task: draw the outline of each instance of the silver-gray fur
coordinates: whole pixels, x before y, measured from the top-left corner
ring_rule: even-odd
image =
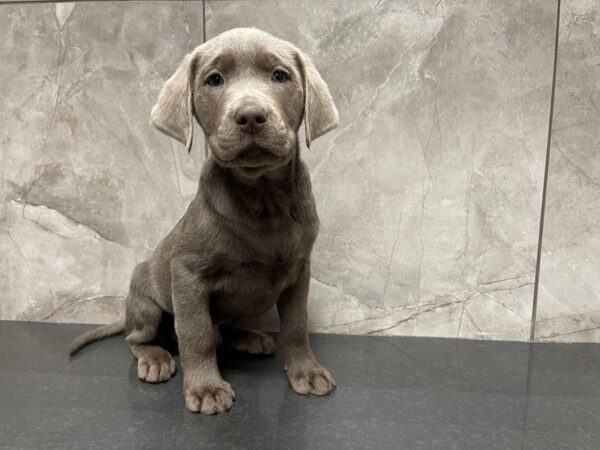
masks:
[[[174,74],[165,84],[151,113],[151,124],[190,148],[193,137],[193,119],[197,119],[207,138],[212,152],[201,170],[198,192],[179,223],[160,243],[150,258],[137,266],[133,272],[126,304],[124,331],[138,364],[138,378],[154,383],[168,380],[176,371],[174,358],[163,344],[164,330],[174,326],[183,368],[185,405],[190,411],[211,414],[229,410],[234,400],[234,391],[222,378],[217,365],[216,348],[222,341],[239,350],[254,353],[273,353],[276,344],[269,335],[257,330],[244,330],[236,326],[241,319],[258,316],[277,305],[281,323],[279,341],[288,378],[294,391],[303,394],[325,395],[336,387],[331,374],[316,361],[308,343],[307,300],[310,278],[310,256],[319,225],[308,169],[300,158],[298,131],[304,120],[307,144],[337,126],[338,115],[327,86],[310,60],[293,45],[256,29],[242,28],[228,31],[201,45],[188,55]],[[87,333],[73,343],[71,350],[76,351],[88,342],[120,332],[123,324],[116,323]]]

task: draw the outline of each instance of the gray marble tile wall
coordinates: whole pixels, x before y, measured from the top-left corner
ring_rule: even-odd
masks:
[[[2,177],[0,287],[0,317],[6,319],[87,322],[111,321],[122,309],[132,267],[146,257],[162,236],[172,228],[195,193],[199,169],[204,153],[203,148],[195,148],[189,156],[168,138],[149,125],[149,112],[163,83],[187,52],[203,39],[202,2],[94,2],[23,5],[0,5],[0,29],[4,31],[0,47],[0,148]]]
[[[379,0],[352,2],[238,0],[225,2],[87,2],[32,5],[0,5],[0,26],[7,34],[0,47],[0,140],[3,190],[0,241],[2,271],[0,317],[7,319],[85,322],[108,322],[120,313],[131,270],[176,222],[194,194],[204,151],[202,141],[190,154],[148,125],[148,115],[161,85],[189,49],[224,30],[238,26],[256,26],[291,41],[310,54],[331,88],[340,113],[340,127],[302,153],[310,168],[323,227],[314,251],[310,306],[313,331],[360,334],[399,334],[491,339],[527,340],[530,334],[553,71],[557,1],[537,0],[522,2],[412,0],[407,2]],[[598,85],[593,72],[598,64],[598,5],[593,2],[564,1],[561,27],[572,29],[561,38],[544,241],[537,315],[538,339],[554,339],[560,334],[598,340],[599,335],[570,333],[595,326],[592,310],[599,308],[593,268],[598,268],[598,248],[588,243],[598,220],[593,151]]]

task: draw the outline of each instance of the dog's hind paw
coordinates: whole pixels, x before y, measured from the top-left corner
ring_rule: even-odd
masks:
[[[235,350],[252,354],[256,354],[269,355],[274,353],[276,349],[276,344],[273,338],[268,334],[258,330],[240,330],[232,338],[227,340],[228,345]]]

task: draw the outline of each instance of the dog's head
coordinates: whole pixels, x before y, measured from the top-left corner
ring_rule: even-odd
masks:
[[[298,129],[304,119],[307,144],[337,126],[338,114],[326,84],[310,60],[292,44],[253,28],[239,28],[225,32],[201,45],[188,55],[174,74],[165,84],[151,113],[151,123],[161,131],[185,144],[190,151],[193,137],[193,121],[194,115],[205,132],[216,162],[226,167],[236,167],[248,175],[258,175],[288,162],[292,157],[296,144]]]

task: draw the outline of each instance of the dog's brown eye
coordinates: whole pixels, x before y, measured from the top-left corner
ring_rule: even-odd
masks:
[[[224,82],[224,80],[221,75],[215,73],[215,74],[210,75],[207,80],[206,83],[214,87],[222,85]]]
[[[280,70],[275,70],[272,75],[272,78],[274,81],[282,83],[287,81],[288,79],[288,75],[284,72]]]

